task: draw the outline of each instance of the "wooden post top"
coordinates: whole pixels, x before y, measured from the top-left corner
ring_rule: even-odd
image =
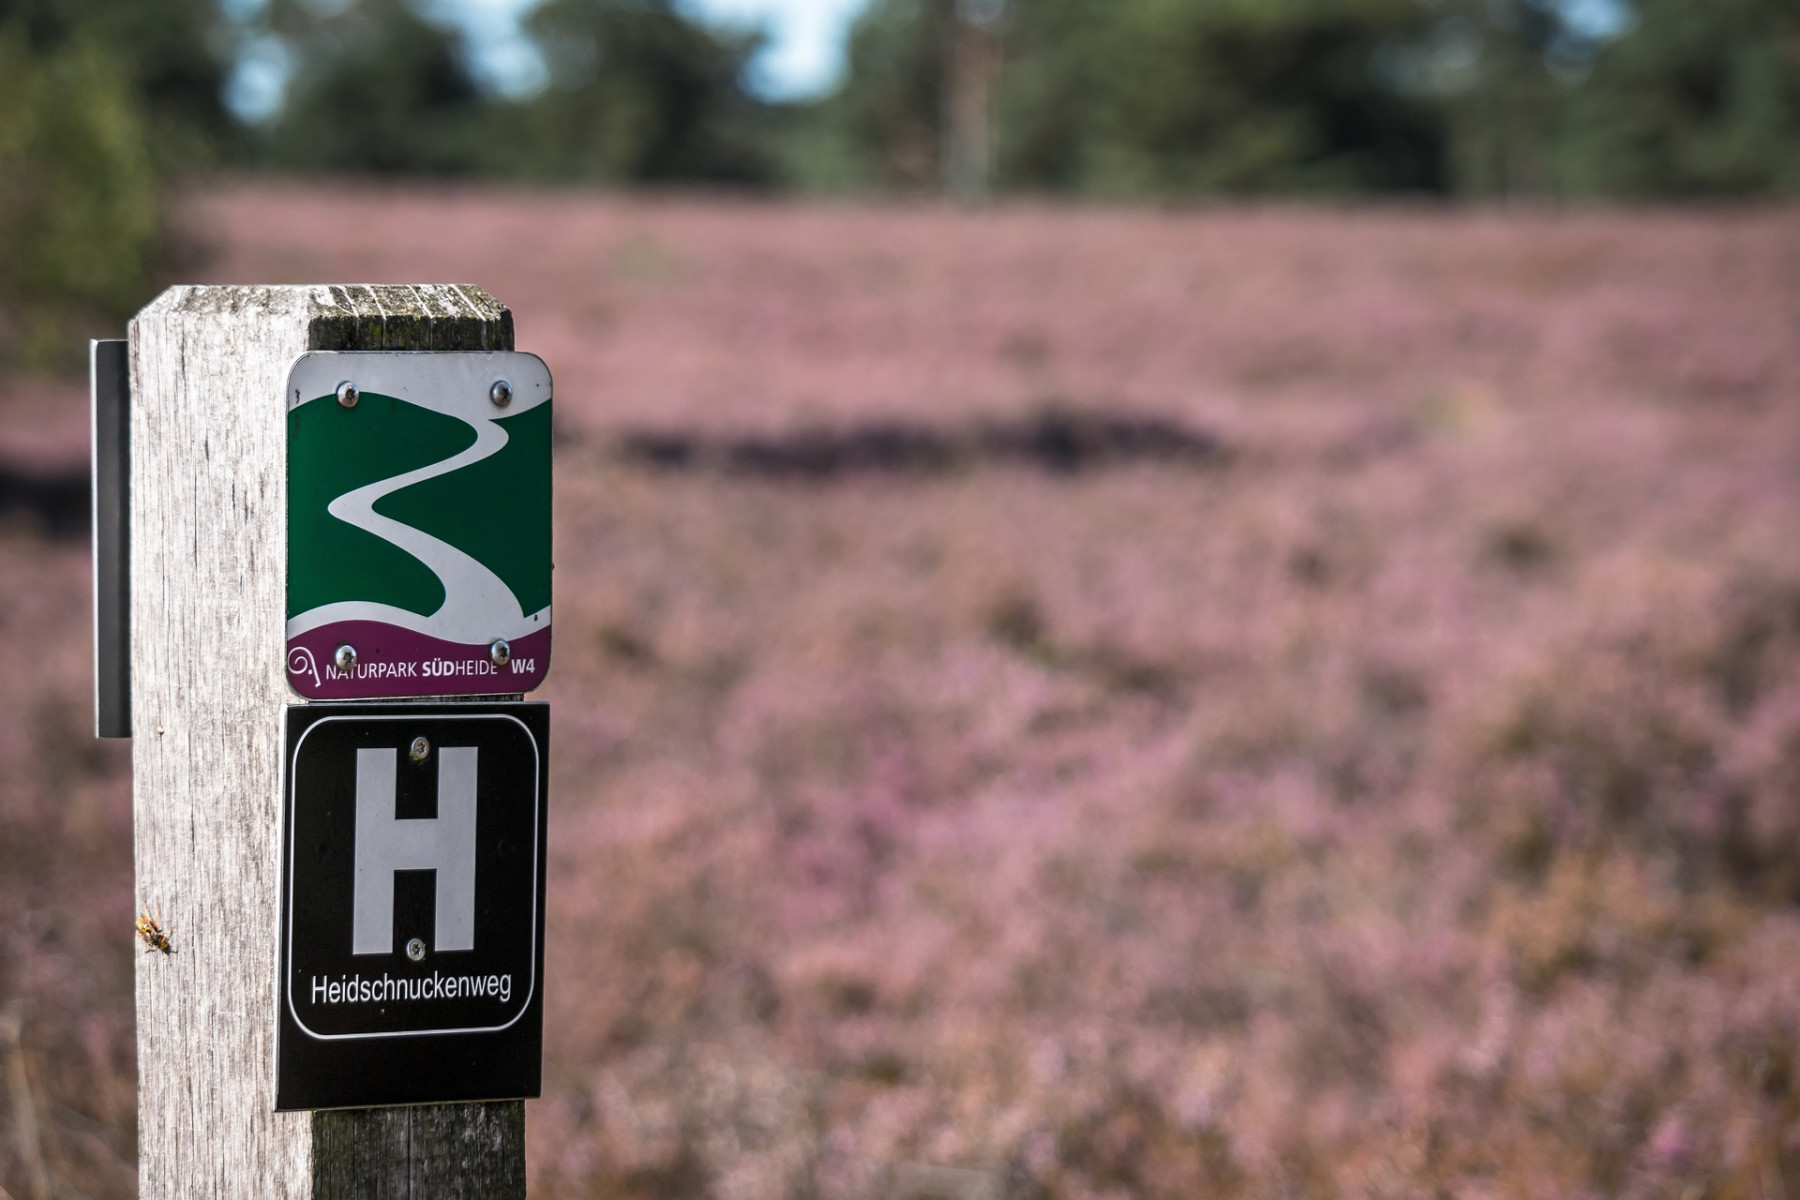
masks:
[[[485,290],[471,284],[317,284],[313,285],[179,285],[168,288],[140,312],[140,318],[195,317],[301,319],[308,321],[307,350],[508,350],[514,345],[512,312]]]

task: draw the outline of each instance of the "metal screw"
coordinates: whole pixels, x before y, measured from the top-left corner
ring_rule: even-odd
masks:
[[[422,762],[429,756],[431,748],[428,741],[424,736],[414,738],[410,746],[409,751],[410,758],[415,762]]]
[[[495,639],[489,646],[489,657],[492,664],[497,667],[503,667],[510,661],[511,655],[510,644],[504,639]]]
[[[495,382],[490,389],[490,398],[495,407],[504,408],[509,406],[513,398],[513,389],[511,383],[503,379]]]
[[[342,381],[335,392],[340,406],[349,409],[356,407],[361,395],[358,388],[352,381]]]
[[[357,651],[352,645],[344,644],[337,647],[333,656],[333,661],[339,673],[348,674],[354,670],[358,659]]]
[[[416,937],[409,940],[406,945],[405,950],[407,957],[414,962],[421,962],[426,957],[426,948],[422,939]]]

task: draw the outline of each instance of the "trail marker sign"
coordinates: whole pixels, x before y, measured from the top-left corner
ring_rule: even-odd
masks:
[[[317,704],[288,708],[276,1107],[287,1110],[536,1097],[541,1079],[543,914],[548,711],[545,704],[456,702],[439,704]]]
[[[291,687],[306,699],[329,700],[521,693],[535,688],[547,673],[550,649],[551,377],[535,355],[512,352],[392,352],[314,351],[295,361],[287,383],[287,674]]]

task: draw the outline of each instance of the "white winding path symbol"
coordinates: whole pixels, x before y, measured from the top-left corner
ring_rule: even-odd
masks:
[[[473,557],[442,540],[374,511],[375,504],[394,492],[477,463],[500,451],[509,441],[507,432],[491,420],[466,421],[476,432],[476,441],[463,451],[437,463],[357,488],[336,498],[328,506],[329,514],[392,544],[417,559],[436,575],[446,591],[442,605],[427,617],[393,605],[364,601],[340,601],[316,607],[287,621],[289,639],[328,624],[353,620],[377,621],[447,641],[466,644],[485,643],[497,637],[516,639],[546,626],[550,609],[525,615],[515,595],[493,571]]]

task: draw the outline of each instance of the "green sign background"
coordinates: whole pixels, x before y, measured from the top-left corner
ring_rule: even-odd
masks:
[[[468,423],[394,397],[364,393],[355,409],[344,409],[330,396],[292,408],[288,414],[289,461],[306,467],[289,473],[289,562],[305,566],[289,573],[287,611],[290,618],[322,605],[343,601],[373,601],[428,615],[445,601],[444,585],[424,564],[392,544],[329,514],[329,504],[354,489],[443,461],[474,444],[475,433]],[[374,511],[441,539],[482,562],[512,590],[526,614],[550,605],[550,477],[539,465],[549,460],[552,408],[546,404],[494,421],[508,433],[502,450],[465,468],[419,482],[380,499]]]

